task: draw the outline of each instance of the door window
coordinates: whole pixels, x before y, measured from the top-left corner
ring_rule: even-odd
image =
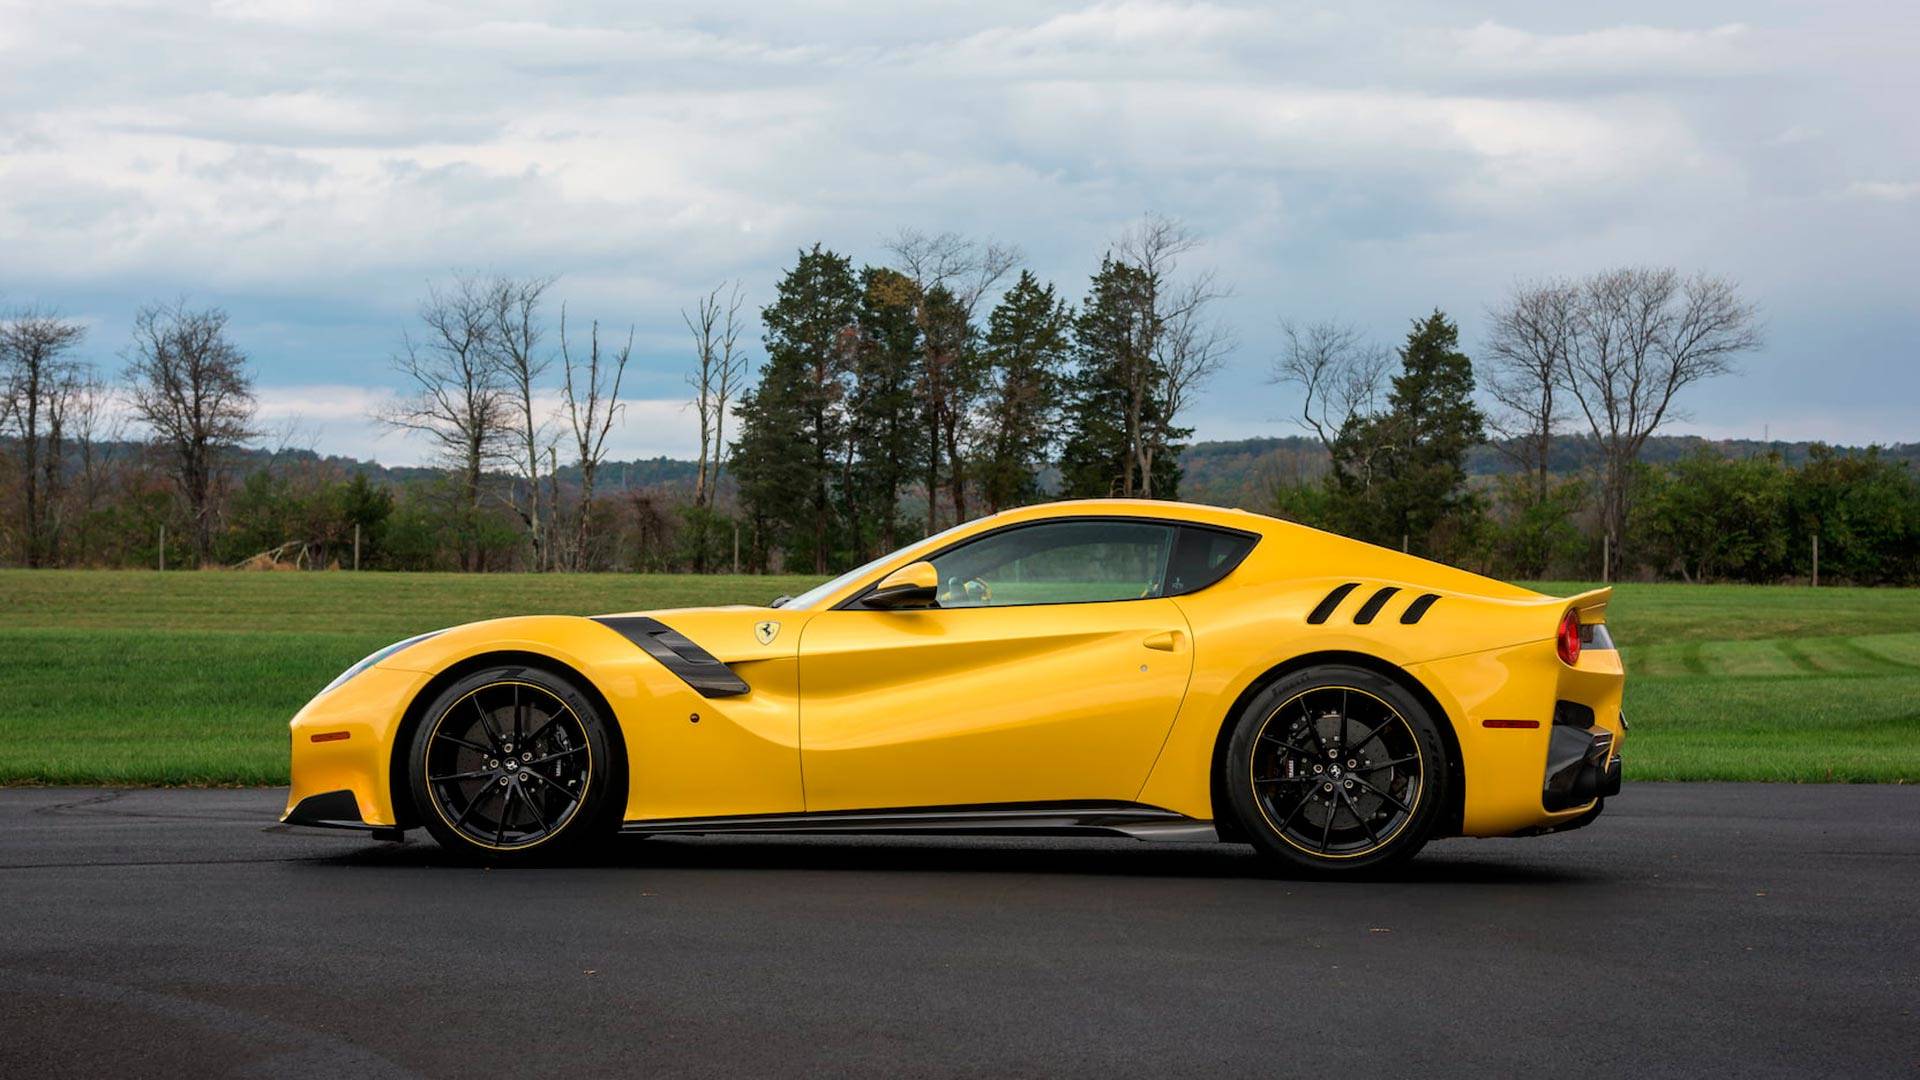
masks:
[[[940,580],[939,607],[946,608],[1106,602],[1164,596],[1167,568],[1176,530],[1172,526],[1149,522],[1082,520],[1017,527],[983,537],[932,558]]]

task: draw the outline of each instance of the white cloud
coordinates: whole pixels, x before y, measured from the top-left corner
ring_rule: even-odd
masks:
[[[256,420],[269,426],[292,420],[314,423],[332,423],[361,420],[369,417],[392,402],[395,396],[394,391],[357,385],[318,384],[262,387],[256,390]]]
[[[269,385],[257,388],[256,425],[263,433],[258,443],[268,446],[286,446],[379,461],[388,466],[429,464],[433,450],[420,434],[398,430],[378,421],[375,416],[398,398],[398,391],[339,384]],[[609,435],[607,449],[610,461],[657,457],[690,457],[697,444],[697,421],[685,401],[661,399],[636,399],[623,402],[621,415]],[[536,398],[536,413],[547,420],[547,432],[558,441],[560,459],[564,462],[574,457],[558,396],[549,394]]]
[[[1348,187],[1415,177],[1414,201],[1449,202],[1457,209],[1511,216],[1545,207],[1564,214],[1574,207],[1614,201],[1651,187],[1696,187],[1702,176],[1717,177],[1725,171],[1675,110],[1647,101],[1576,102],[1419,93],[1381,89],[1358,90],[1275,87],[1251,83],[1142,83],[1119,86],[1083,83],[1053,83],[1024,87],[1010,121],[1025,158],[1062,164],[1097,156],[1118,171],[1179,176],[1205,171],[1321,175]]]
[[[1905,202],[1920,197],[1920,182],[1908,181],[1879,181],[1856,181],[1848,185],[1846,192],[1851,197],[1881,202]]]
[[[1149,72],[1163,73],[1205,56],[1217,61],[1249,43],[1250,39],[1268,37],[1281,28],[1280,13],[1202,3],[1125,2],[1099,4],[1046,17],[1034,24],[996,26],[953,41],[931,42],[899,51],[893,58],[897,63],[932,64],[939,71],[993,77],[1016,71],[1027,77],[1101,71],[1118,78],[1137,78]],[[1189,69],[1183,73],[1190,78],[1206,78],[1209,72]]]
[[[1617,26],[1563,34],[1535,33],[1487,20],[1471,28],[1450,34],[1458,64],[1481,72],[1535,75],[1581,76],[1659,71],[1695,77],[1724,74],[1751,66],[1755,60],[1746,49],[1750,27],[1735,22],[1704,29],[1680,29],[1638,25]]]

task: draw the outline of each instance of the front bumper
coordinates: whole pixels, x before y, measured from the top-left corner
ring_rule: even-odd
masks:
[[[351,790],[337,790],[307,796],[290,805],[281,819],[282,823],[299,826],[366,831],[371,832],[376,838],[398,840],[405,834],[400,828],[367,822],[361,816],[358,800]]]
[[[310,701],[289,724],[291,788],[282,821],[290,824],[383,831],[402,826],[391,794],[394,741],[407,706],[430,676],[375,666]]]

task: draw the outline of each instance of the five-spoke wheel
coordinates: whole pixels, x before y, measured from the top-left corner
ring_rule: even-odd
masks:
[[[1331,666],[1305,670],[1285,678],[1254,697],[1238,719],[1227,762],[1229,795],[1241,824],[1258,847],[1294,865],[1325,871],[1372,868],[1412,856],[1430,835],[1447,775],[1443,745],[1429,712],[1397,683],[1366,669]]]
[[[411,787],[420,819],[444,846],[499,860],[593,833],[608,817],[606,792],[616,787],[607,780],[620,772],[607,740],[607,726],[592,703],[568,682],[538,668],[504,667],[474,673],[447,688],[429,707],[415,733],[410,758]]]

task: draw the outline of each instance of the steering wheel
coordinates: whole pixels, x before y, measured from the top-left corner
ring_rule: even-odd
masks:
[[[992,589],[984,580],[977,577],[962,582],[956,577],[949,578],[937,597],[942,606],[979,606],[990,605],[992,601]]]

